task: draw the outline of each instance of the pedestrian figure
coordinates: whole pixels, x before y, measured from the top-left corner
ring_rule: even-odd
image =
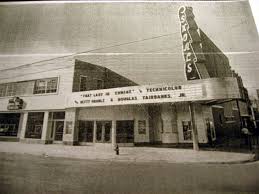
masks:
[[[214,142],[215,138],[214,140],[215,136],[215,134],[213,134],[213,123],[211,121],[207,120],[206,122],[207,128],[207,133],[208,143],[210,146],[211,147],[215,147]]]
[[[251,139],[250,138],[252,134],[248,129],[247,127],[243,127],[241,130],[242,133],[245,139],[245,144],[249,146],[249,148],[250,150],[252,146],[251,145]]]
[[[119,155],[119,147],[117,143],[114,150],[116,153],[116,155]]]

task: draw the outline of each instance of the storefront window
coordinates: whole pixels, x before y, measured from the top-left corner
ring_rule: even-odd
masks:
[[[0,114],[0,136],[17,136],[18,128],[19,124],[20,114],[18,113],[2,113],[4,114]]]
[[[31,138],[40,139],[42,134],[43,122],[44,116],[44,112],[30,112],[29,114],[28,112],[28,117],[26,129],[26,133],[25,137],[27,138]]]

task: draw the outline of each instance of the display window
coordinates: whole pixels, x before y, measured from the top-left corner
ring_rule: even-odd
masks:
[[[20,115],[19,113],[2,113],[4,114],[0,114],[0,136],[17,136],[18,130],[19,125]]]

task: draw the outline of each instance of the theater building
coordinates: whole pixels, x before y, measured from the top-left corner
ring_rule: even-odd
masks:
[[[138,85],[132,81],[104,67],[77,60],[71,56],[65,58],[42,62],[20,69],[6,70],[5,75],[14,75],[10,77],[1,79],[0,90],[0,112],[1,140],[9,140],[33,143],[54,143],[62,142],[68,145],[102,143],[119,143],[126,145],[157,143],[175,144],[192,142],[192,122],[189,106],[191,102],[194,107],[195,124],[197,129],[199,143],[208,143],[207,127],[210,127],[213,137],[218,138],[214,126],[225,124],[224,106],[211,105],[217,103],[226,103],[226,100],[241,100],[241,98],[236,77],[216,78],[211,78],[189,81],[179,84],[172,83],[149,85]],[[19,75],[22,70],[27,75]],[[221,115],[219,122],[216,115]],[[56,63],[53,69],[52,63]]]
[[[185,71],[186,81],[180,83],[175,80],[169,83],[161,83],[150,85],[141,85],[101,65],[92,64],[86,61],[79,60],[76,56],[63,57],[39,62],[1,71],[0,82],[0,141],[18,141],[30,143],[63,143],[69,145],[80,145],[102,143],[126,145],[161,144],[169,144],[178,145],[192,143],[195,136],[200,144],[206,144],[210,141],[214,141],[226,137],[235,137],[239,135],[243,120],[241,119],[249,116],[249,100],[247,92],[242,83],[242,79],[231,69],[227,58],[196,24],[191,8],[182,7],[179,11],[179,15],[183,40],[183,59],[186,63]]]

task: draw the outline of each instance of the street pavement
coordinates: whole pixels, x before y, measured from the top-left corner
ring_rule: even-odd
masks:
[[[170,194],[178,193],[181,194],[191,193],[204,194],[230,194],[259,193],[259,162],[253,162],[237,164],[217,164],[195,163],[178,163],[156,162],[140,162],[130,161],[126,162],[112,161],[101,161],[82,159],[73,159],[57,157],[49,157],[24,154],[4,153],[0,153],[0,194],[7,194],[75,194],[80,193],[93,194],[97,193],[104,194],[114,193],[127,194]]]
[[[120,155],[116,155],[113,147],[109,144],[99,144],[83,146],[67,146],[60,144],[51,144],[47,145],[37,144],[28,144],[17,142],[0,142],[0,152],[5,153],[11,153],[26,154],[49,157],[55,157],[72,158],[92,160],[99,161],[114,161],[127,162],[131,161],[138,162],[156,162],[179,163],[239,163],[243,162],[252,161],[255,156],[251,153],[238,153],[218,151],[209,151],[203,150],[199,151],[195,151],[191,149],[167,148],[141,147],[120,147]]]

